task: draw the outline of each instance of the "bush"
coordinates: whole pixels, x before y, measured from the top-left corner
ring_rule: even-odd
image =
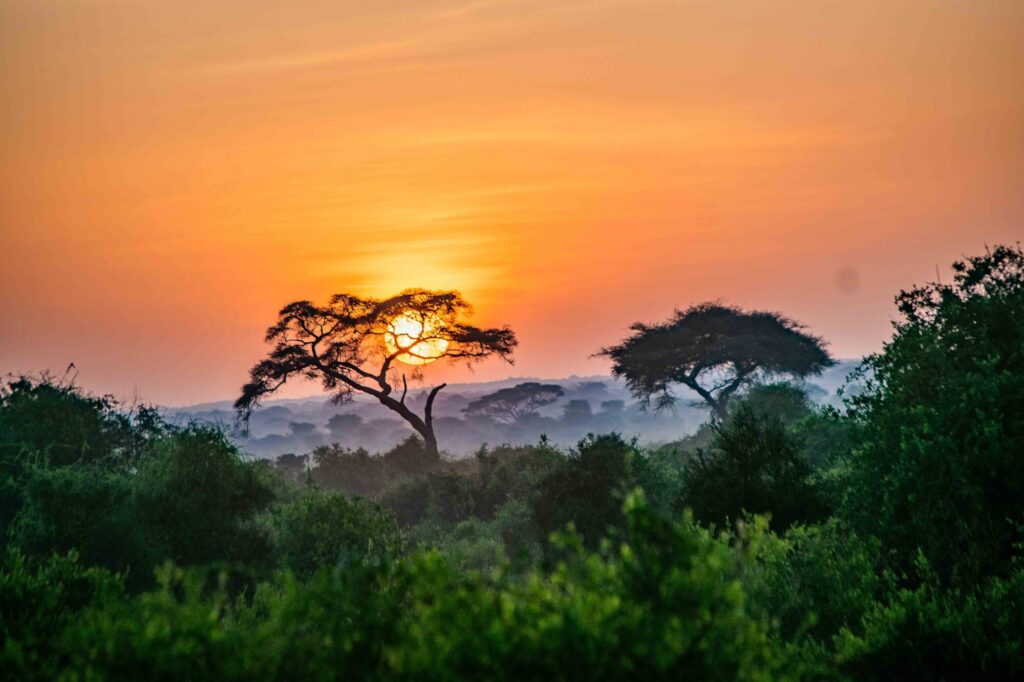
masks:
[[[389,482],[384,469],[384,463],[381,457],[371,455],[364,449],[351,450],[335,444],[330,446],[321,446],[315,449],[312,454],[313,467],[309,472],[312,480],[316,485],[324,489],[367,497],[379,495],[387,488]]]
[[[401,641],[387,652],[394,670],[402,678],[427,679],[776,679],[792,678],[783,654],[769,636],[767,627],[745,611],[743,589],[737,581],[723,580],[722,569],[728,562],[728,549],[690,526],[673,524],[654,515],[640,498],[633,498],[626,513],[629,543],[597,555],[584,551],[577,535],[561,540],[567,558],[547,574],[534,574],[524,581],[501,579],[494,583],[477,574],[457,575],[437,557],[425,555],[405,565],[411,573],[408,619],[404,620]]]
[[[309,492],[296,500],[280,507],[274,512],[277,549],[282,565],[300,575],[307,576],[324,567],[332,567],[365,561],[369,557],[390,556],[400,551],[401,541],[397,527],[392,517],[374,503],[358,498],[351,500],[340,494]]]
[[[10,531],[10,543],[29,555],[43,559],[54,553],[62,555],[74,550],[84,565],[102,567],[117,572],[127,572],[136,586],[150,582],[152,568],[160,555],[159,550],[150,543],[150,539],[136,512],[133,477],[91,466],[69,466],[57,469],[33,468],[24,485],[24,506],[15,518]]]
[[[533,522],[531,510],[524,500],[512,500],[502,507],[491,521],[472,518],[453,525],[431,518],[409,529],[407,536],[412,546],[422,549],[426,548],[435,549],[457,570],[475,570],[486,572],[502,567],[524,570],[540,553],[541,545],[539,532]]]
[[[422,477],[404,482],[383,496],[381,502],[384,507],[391,511],[401,527],[410,527],[425,521],[438,522],[444,524],[454,524],[468,519],[474,515],[474,481],[469,477],[450,471],[439,471]]]
[[[791,426],[812,414],[812,405],[806,394],[802,389],[787,382],[758,384],[750,388],[744,396],[741,404],[745,405],[759,416],[780,421],[787,426]],[[736,411],[737,404],[731,412]]]
[[[1022,679],[1024,673],[1024,571],[1015,570],[1006,579],[994,578],[979,589],[964,593],[958,590],[946,591],[931,584],[900,590],[892,599],[877,603],[865,616],[859,627],[844,630],[837,639],[838,651],[836,661],[839,669],[855,679],[876,680],[899,680],[914,679],[999,680]]]
[[[61,677],[71,680],[246,680],[246,642],[243,633],[236,629],[228,615],[230,603],[222,590],[207,591],[200,575],[188,573],[166,564],[157,573],[158,588],[130,600],[108,601],[88,610],[70,624],[62,636],[62,643],[68,663]]]
[[[115,575],[100,569],[82,567],[73,551],[65,556],[54,555],[37,564],[32,563],[18,551],[7,551],[0,562],[0,678],[11,680],[46,680],[55,678],[60,665],[60,638],[64,628],[86,608],[92,605],[118,601],[124,598],[121,582]]]
[[[422,440],[414,436],[410,436],[404,441],[381,455],[385,470],[388,477],[393,480],[424,475],[438,468],[442,462],[436,452],[428,452]]]
[[[856,628],[867,611],[888,594],[893,587],[892,582],[884,573],[877,541],[862,539],[845,531],[834,521],[812,526],[795,526],[781,536],[768,531],[766,518],[756,517],[739,524],[737,546],[740,551],[740,572],[754,609],[763,616],[774,621],[785,638],[792,641],[810,637],[825,645],[843,628]]]
[[[800,446],[776,417],[758,415],[749,405],[741,404],[724,424],[714,426],[715,434],[709,450],[699,452],[686,466],[678,506],[691,508],[697,521],[723,526],[742,517],[745,513],[770,514],[777,528],[784,529],[796,523],[818,521],[827,514],[824,498],[814,486],[813,471],[801,455]]]
[[[106,603],[85,611],[64,633],[67,679],[509,679],[675,679],[792,680],[796,671],[764,621],[747,612],[742,584],[722,575],[730,563],[729,547],[689,524],[674,524],[653,514],[640,497],[633,497],[625,513],[627,543],[595,554],[584,549],[577,535],[561,538],[564,559],[549,571],[533,568],[526,574],[461,572],[435,552],[417,553],[403,560],[353,563],[333,571],[321,570],[302,583],[287,576],[258,588],[250,603],[228,600],[222,588],[204,590],[194,574],[166,567],[160,571],[160,588],[133,600]]]
[[[411,546],[421,550],[431,549],[438,552],[453,569],[460,572],[475,571],[488,573],[504,565],[507,559],[501,535],[492,523],[473,518],[454,525],[444,524],[434,520],[428,520],[410,529],[407,536]]]
[[[147,538],[160,552],[160,557],[185,565],[196,565],[219,561],[264,565],[270,553],[269,539],[254,522],[254,514],[268,507],[272,500],[271,486],[257,467],[242,461],[235,449],[218,430],[199,427],[189,427],[159,442],[139,471],[135,499],[139,521],[145,528]]]
[[[140,458],[143,445],[166,428],[153,409],[144,407],[134,416],[119,412],[118,405],[111,396],[96,397],[88,394],[72,384],[58,382],[47,374],[37,379],[22,377],[0,384],[0,457],[5,458],[33,452],[43,453],[48,466],[64,466],[75,463],[104,461],[113,465],[131,464]]]
[[[510,500],[523,500],[529,503],[535,498],[539,482],[561,464],[564,458],[558,451],[546,443],[531,446],[503,446],[489,450],[485,447],[476,453],[478,484],[474,493],[475,511],[478,518],[490,519]]]
[[[685,468],[692,457],[690,453],[676,445],[663,447],[651,450],[638,451],[630,464],[636,484],[642,488],[650,506],[661,514],[673,515],[676,510],[676,503],[682,487]]]
[[[867,389],[848,404],[857,439],[846,466],[846,492],[841,515],[863,534],[875,535],[896,555],[898,572],[912,573],[919,551],[946,584],[974,585],[986,576],[1007,574],[1024,511],[1024,385],[1024,252],[1019,248],[997,247],[986,255],[955,264],[952,284],[935,284],[900,293],[897,302],[902,318],[896,325],[896,333],[883,352],[866,360]]]
[[[572,523],[588,547],[595,547],[611,528],[621,527],[623,523],[622,502],[624,493],[635,484],[632,469],[633,460],[637,456],[636,449],[617,435],[591,436],[581,441],[575,451],[541,481],[532,519],[545,536]]]

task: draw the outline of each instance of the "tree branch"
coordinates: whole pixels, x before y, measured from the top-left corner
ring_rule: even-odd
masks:
[[[424,420],[429,429],[432,423],[432,412],[434,400],[440,391],[448,385],[445,382],[431,389],[427,399],[424,412]]]

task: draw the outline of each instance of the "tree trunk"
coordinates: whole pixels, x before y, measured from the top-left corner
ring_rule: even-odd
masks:
[[[439,452],[436,437],[433,430],[432,425],[427,427],[427,430],[422,434],[424,440],[425,451],[427,455],[434,457],[439,457]]]
[[[401,401],[395,399],[386,394],[378,395],[378,399],[382,404],[398,414],[423,438],[426,455],[434,457],[440,456],[436,437],[433,426],[432,407],[438,392],[447,385],[442,384],[432,389],[428,396],[423,418],[413,412]]]

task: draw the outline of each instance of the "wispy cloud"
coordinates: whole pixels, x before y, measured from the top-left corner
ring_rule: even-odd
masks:
[[[443,7],[434,11],[432,16],[438,19],[452,19],[464,17],[473,14],[490,10],[516,5],[515,0],[477,0],[469,2],[458,3]]]
[[[299,52],[265,56],[258,58],[225,62],[214,65],[205,70],[208,74],[229,75],[257,72],[268,72],[372,62],[401,58],[407,58],[416,55],[422,45],[417,41],[387,41],[353,46],[331,51]]]

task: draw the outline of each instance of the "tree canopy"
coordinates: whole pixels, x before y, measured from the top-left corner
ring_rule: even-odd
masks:
[[[1020,419],[1024,409],[1024,252],[1020,247],[997,246],[985,254],[955,263],[953,282],[923,285],[900,293],[895,300],[902,317],[895,322],[896,332],[883,351],[865,360],[866,391],[852,399],[850,412],[859,438],[849,462],[849,484],[844,509],[854,527],[881,538],[899,557],[905,570],[911,568],[922,554],[943,579],[965,579],[1008,570],[1019,553],[1024,507],[1024,434]]]
[[[297,376],[317,381],[340,402],[359,392],[370,395],[403,418],[422,438],[429,452],[438,452],[432,417],[433,402],[445,383],[431,388],[421,416],[405,403],[408,385],[404,366],[413,378],[421,377],[421,365],[442,359],[471,363],[496,355],[511,363],[511,355],[518,342],[510,327],[482,328],[470,325],[463,320],[472,310],[459,293],[411,289],[386,299],[363,298],[349,294],[335,294],[326,306],[318,306],[308,301],[296,301],[281,309],[278,321],[267,330],[266,341],[275,345],[267,357],[253,367],[235,407],[244,420],[263,399]]]
[[[834,363],[820,338],[806,332],[803,325],[777,313],[745,310],[716,303],[702,303],[674,313],[666,322],[654,324],[637,323],[632,326],[633,334],[618,345],[602,349],[598,354],[611,358],[613,375],[625,378],[630,391],[646,406],[653,399],[659,409],[674,404],[673,385],[682,384],[697,393],[720,420],[725,418],[729,401],[741,388],[765,377],[788,375],[801,377],[817,373]]]
[[[485,395],[469,404],[463,411],[469,416],[486,416],[508,424],[514,423],[539,408],[553,403],[565,393],[560,385],[526,382]]]
[[[801,522],[815,522],[826,516],[827,509],[812,481],[813,467],[800,455],[800,443],[788,433],[782,420],[773,414],[763,412],[747,401],[740,401],[728,420],[714,425],[714,436],[708,449],[697,449],[695,456],[685,465],[680,499],[683,506],[690,508],[698,521],[724,526],[743,518],[744,513],[771,514],[774,527],[784,529]]]

